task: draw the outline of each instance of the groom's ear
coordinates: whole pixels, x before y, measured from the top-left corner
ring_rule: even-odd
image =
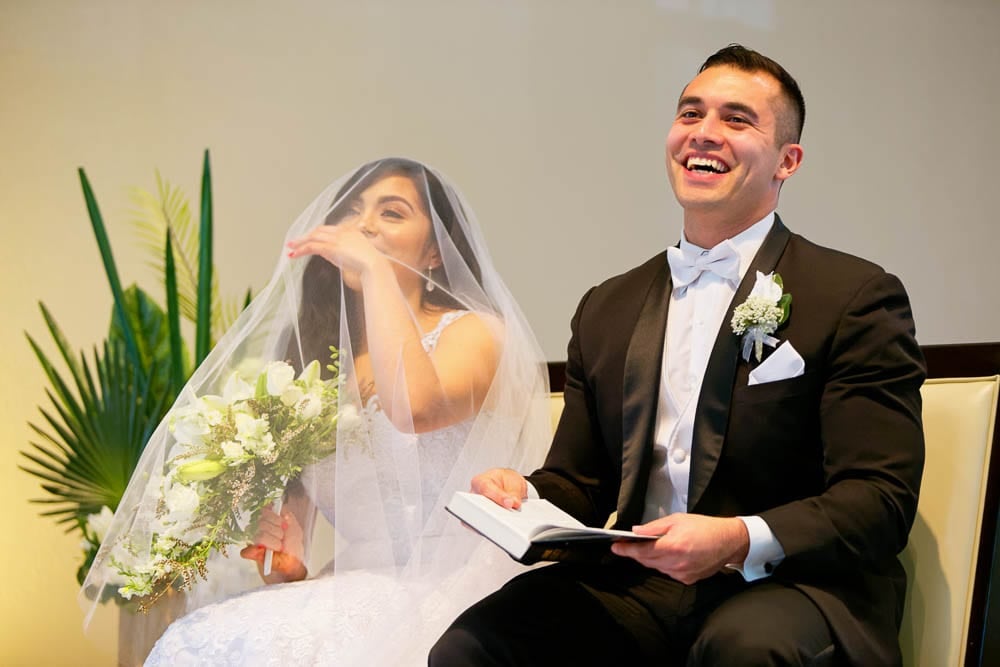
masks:
[[[790,177],[798,170],[802,163],[804,155],[803,147],[799,144],[791,143],[785,144],[782,148],[782,159],[776,170],[775,179],[782,182],[786,180]]]

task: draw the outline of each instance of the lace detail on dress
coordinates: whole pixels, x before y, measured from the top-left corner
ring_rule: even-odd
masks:
[[[447,326],[470,312],[467,310],[458,310],[454,311],[450,311],[442,316],[437,325],[433,330],[423,335],[421,341],[425,351],[430,352],[435,350],[441,334]]]
[[[314,578],[294,583],[270,585],[198,609],[175,621],[155,645],[146,663],[147,667],[175,665],[367,665],[374,648],[370,644],[373,632],[385,632],[379,622],[385,618],[406,619],[407,602],[394,572],[381,572],[368,569],[338,570],[334,576],[330,564]],[[406,482],[385,483],[397,475],[378,476],[396,567],[405,564],[412,555],[410,536],[422,532],[472,428],[472,419],[421,435],[398,432],[389,421],[374,395],[362,409],[371,446],[383,455],[376,457],[376,469],[390,460],[415,472]],[[394,656],[397,665],[424,665],[429,645],[452,617],[437,618],[429,607],[419,622],[423,630],[411,629],[416,638],[403,656]],[[434,329],[421,337],[425,351],[434,350],[444,329],[470,311],[452,311],[444,314]],[[337,456],[331,456],[302,472],[303,486],[311,487],[311,479],[333,480]],[[334,489],[331,483],[312,492],[312,500],[326,520],[334,523]],[[349,542],[363,540],[369,535],[337,525],[338,532]],[[433,607],[431,597],[421,606]]]
[[[441,335],[445,328],[465,315],[469,314],[469,310],[457,310],[445,313],[440,319],[438,323],[433,330],[422,335],[421,340],[422,346],[426,352],[433,352],[436,348]],[[378,394],[372,393],[363,406],[363,411],[370,420],[374,413],[381,410],[381,406]]]
[[[382,611],[390,607],[394,583],[392,578],[364,571],[354,571],[335,576],[264,587],[194,611],[174,622],[157,643],[145,663],[146,667],[172,667],[177,665],[248,666],[321,665],[337,664],[337,658],[361,640]]]

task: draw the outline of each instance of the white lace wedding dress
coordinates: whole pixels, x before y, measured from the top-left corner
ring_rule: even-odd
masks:
[[[317,665],[386,664],[370,661],[391,641],[404,647],[393,653],[393,665],[426,665],[427,650],[459,610],[452,593],[444,593],[445,588],[465,585],[460,572],[450,581],[437,581],[438,590],[429,591],[417,584],[402,584],[394,572],[354,569],[293,583],[270,585],[197,609],[174,622],[154,647],[145,665]],[[404,461],[419,455],[421,494],[428,499],[423,508],[434,507],[456,455],[468,437],[470,424],[465,422],[421,435],[405,434],[394,429],[373,396],[365,410],[373,447],[397,448]],[[390,534],[394,537],[418,529],[427,518],[397,499],[407,496],[385,488],[382,495],[396,506],[386,508]],[[433,331],[423,336],[423,346],[432,351],[443,329],[467,311],[448,312]],[[512,572],[510,561],[487,547],[479,567]],[[314,500],[321,514],[333,520],[333,489],[325,489]],[[407,539],[392,540],[396,563],[407,562]],[[365,540],[365,535],[340,534],[346,540]],[[420,633],[400,643],[400,633]],[[334,465],[333,456],[317,466]],[[451,596],[450,604],[439,604],[444,596]],[[478,597],[460,602],[471,604]]]

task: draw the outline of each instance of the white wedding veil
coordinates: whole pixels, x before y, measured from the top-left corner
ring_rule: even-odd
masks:
[[[547,373],[542,353],[517,303],[497,273],[469,205],[445,176],[420,162],[389,157],[363,165],[326,187],[289,228],[285,242],[300,238],[321,225],[342,225],[363,192],[390,176],[403,176],[412,183],[431,225],[433,266],[410,266],[373,241],[393,262],[400,284],[420,284],[420,306],[408,309],[405,321],[386,321],[383,303],[362,293],[331,261],[319,256],[290,258],[285,247],[270,280],[193,374],[172,409],[151,436],[79,594],[89,620],[95,606],[122,582],[118,564],[125,546],[131,564],[154,561],[164,514],[177,508],[164,502],[164,476],[178,451],[177,416],[191,413],[200,397],[231,395],[234,374],[250,382],[271,362],[285,361],[299,373],[314,360],[327,367],[332,345],[340,352],[335,451],[288,481],[287,495],[300,494],[319,512],[305,522],[309,578],[367,569],[392,578],[399,586],[357,650],[357,664],[397,664],[398,658],[430,646],[454,616],[517,572],[518,564],[450,516],[444,508],[454,490],[466,490],[473,475],[496,466],[528,471],[541,464],[550,442]],[[188,578],[183,600],[187,611],[262,585],[256,563],[239,557],[240,543],[208,559],[206,577]],[[485,389],[434,395],[438,375],[454,377],[456,360],[482,372],[481,357],[463,359],[460,332],[471,329],[490,332],[496,363]],[[414,341],[403,332],[416,330],[426,352],[420,359],[424,370],[416,375],[408,365]],[[399,349],[376,356],[370,337],[398,334]],[[382,364],[392,364],[394,381],[370,381]],[[444,369],[435,348],[451,350]],[[420,407],[415,405],[418,387],[424,392]],[[436,417],[425,428],[427,409]],[[347,654],[336,664],[352,664]],[[233,520],[246,525],[247,515]]]

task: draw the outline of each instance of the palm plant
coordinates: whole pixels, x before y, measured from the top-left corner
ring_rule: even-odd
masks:
[[[136,187],[130,193],[134,208],[132,221],[137,231],[140,242],[150,253],[149,265],[166,278],[166,241],[168,237],[172,240],[175,259],[176,287],[180,316],[191,323],[197,323],[199,302],[198,289],[200,237],[194,225],[187,200],[179,188],[162,179],[157,171],[155,193]],[[213,273],[211,284],[210,310],[211,316],[210,330],[212,340],[217,340],[236,319],[249,298],[249,293],[242,303],[234,299],[223,299],[219,294],[217,274]]]
[[[48,507],[41,514],[67,526],[67,533],[78,529],[91,545],[77,574],[81,583],[101,541],[93,519],[102,513],[106,516],[116,509],[146,442],[177,396],[188,376],[207,354],[213,342],[212,304],[219,299],[213,292],[211,171],[208,150],[204,155],[201,188],[200,223],[196,242],[191,240],[184,214],[188,208],[179,192],[158,182],[161,196],[162,264],[165,292],[165,309],[136,284],[123,290],[103,219],[84,169],[78,170],[84,197],[114,301],[108,337],[91,351],[90,359],[81,351],[78,357],[44,303],[40,307],[49,332],[69,373],[62,372],[29,334],[25,334],[52,387],[46,390],[52,409],[39,408],[45,425],[28,424],[41,441],[29,443],[33,449],[21,452],[34,466],[20,468],[42,480],[42,488],[49,496],[31,501]],[[182,313],[195,322],[195,345],[193,364],[181,334],[180,320]],[[179,256],[186,265],[197,259],[197,274],[187,265],[179,272],[174,250],[174,236],[180,234],[185,242]],[[226,325],[225,319],[216,316],[216,334]]]

